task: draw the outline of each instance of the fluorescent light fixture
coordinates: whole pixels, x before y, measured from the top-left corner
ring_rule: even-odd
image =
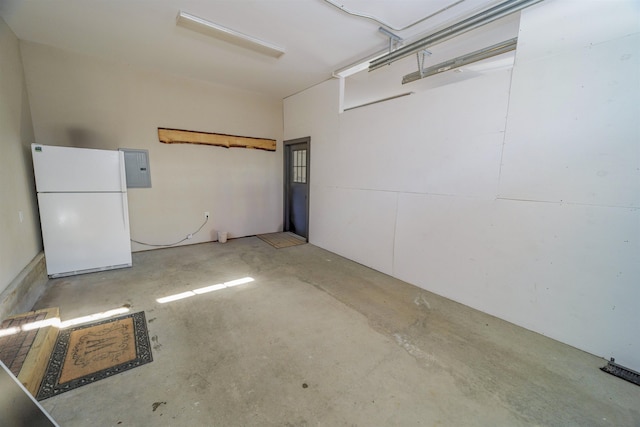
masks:
[[[176,24],[185,28],[243,47],[277,58],[283,55],[285,52],[284,48],[245,34],[236,31],[188,13],[180,11],[178,15]]]

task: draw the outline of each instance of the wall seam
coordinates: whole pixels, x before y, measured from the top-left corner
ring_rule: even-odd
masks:
[[[393,236],[392,254],[391,265],[391,275],[396,278],[395,263],[395,252],[397,240],[397,233],[398,215],[399,199],[400,193],[396,191],[396,202],[394,219]]]
[[[510,110],[510,106],[512,86],[513,80],[514,71],[516,67],[517,59],[517,53],[514,61],[514,65],[510,72],[509,86],[508,91],[507,105],[504,124],[504,128],[502,145],[500,159],[496,192],[495,190],[496,198],[499,198],[500,193],[501,177],[503,162],[504,155],[504,151],[506,143]]]

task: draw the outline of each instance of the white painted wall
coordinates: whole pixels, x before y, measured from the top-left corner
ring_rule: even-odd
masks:
[[[416,84],[415,95],[338,114],[339,81],[330,81],[284,100],[285,140],[311,135],[311,189],[310,242],[416,285],[592,353],[615,360],[635,370],[640,370],[640,286],[640,83],[640,30],[637,18],[640,11],[637,1],[587,2],[548,0],[522,12],[515,69],[479,74],[435,88]]]
[[[30,145],[34,140],[33,129],[18,40],[6,23],[0,17],[0,240],[0,294],[20,272],[42,249],[39,220],[36,201],[30,151]]]
[[[43,144],[109,149],[130,148],[149,149],[152,189],[129,189],[129,204],[132,239],[157,244],[175,243],[196,230],[204,222],[204,212],[211,212],[210,220],[201,232],[182,244],[188,244],[217,240],[217,231],[227,231],[230,238],[277,231],[282,228],[282,102],[256,94],[158,73],[28,42],[22,42],[21,46],[34,123],[36,142]],[[163,127],[276,139],[278,144],[277,152],[183,144],[164,145],[158,141],[157,127]],[[133,243],[133,251],[150,248]]]

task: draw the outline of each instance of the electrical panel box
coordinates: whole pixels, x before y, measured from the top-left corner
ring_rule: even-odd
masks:
[[[127,188],[151,188],[151,179],[149,161],[148,150],[132,149],[120,149],[124,154],[126,177]]]

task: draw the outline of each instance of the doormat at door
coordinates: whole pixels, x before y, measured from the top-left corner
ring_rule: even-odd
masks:
[[[273,233],[257,235],[257,237],[274,247],[278,249],[283,248],[305,244],[307,243],[305,239],[292,233],[286,232],[276,232],[278,233]]]
[[[153,361],[144,312],[139,312],[115,318],[67,329],[62,329],[59,333],[46,371],[37,395],[37,400],[43,400],[148,363]]]

